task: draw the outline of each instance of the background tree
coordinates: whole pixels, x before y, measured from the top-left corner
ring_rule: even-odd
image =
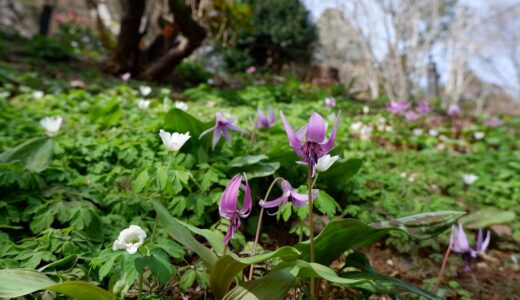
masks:
[[[224,59],[229,69],[242,71],[251,65],[258,66],[264,66],[276,72],[281,71],[282,67],[290,62],[303,63],[308,62],[312,57],[313,45],[317,37],[315,26],[309,19],[309,13],[301,2],[297,0],[280,1],[276,0],[249,0],[245,2],[250,5],[252,12],[252,17],[250,21],[250,27],[239,29],[236,42],[228,46],[224,52]]]

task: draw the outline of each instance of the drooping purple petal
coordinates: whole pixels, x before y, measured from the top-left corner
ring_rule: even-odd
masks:
[[[276,116],[274,111],[272,107],[269,107],[268,120],[270,124],[271,125],[275,123],[276,121]]]
[[[240,217],[244,218],[248,217],[251,211],[252,207],[252,197],[250,188],[248,182],[247,177],[244,173],[245,185],[243,186],[244,192],[244,198],[243,205],[239,212],[240,216]]]
[[[284,112],[280,112],[281,119],[283,123],[286,133],[288,137],[289,143],[292,148],[297,151],[301,151],[302,145],[303,145],[302,141],[298,138],[294,130],[287,121],[283,113]]]
[[[219,206],[219,212],[221,216],[226,218],[230,218],[230,214],[237,211],[237,202],[238,194],[242,178],[243,177],[239,175],[235,175],[230,181],[223,192]]]
[[[220,139],[222,135],[222,131],[220,130],[214,130],[212,141],[212,148],[214,149]]]
[[[239,216],[235,214],[231,217],[230,222],[230,224],[227,232],[225,236],[224,243],[227,245],[230,241],[232,237],[233,237],[240,226],[241,224]]]
[[[321,146],[321,150],[320,157],[326,154],[332,150],[336,137],[337,130],[341,113],[341,111],[339,111],[334,125],[329,138],[326,143],[322,144]]]
[[[215,130],[216,127],[214,126],[212,127],[211,127],[208,129],[204,131],[200,134],[199,139],[200,139],[204,136],[210,132]]]
[[[321,143],[324,141],[326,133],[326,125],[323,118],[318,113],[314,112],[315,113],[312,113],[308,124],[307,131],[307,142]]]
[[[452,228],[452,234],[450,238],[453,244],[452,247],[452,251],[456,252],[457,253],[471,253],[471,249],[468,241],[462,226],[460,223],[458,227],[454,225]]]
[[[224,128],[219,132],[222,132],[222,134],[224,137],[228,145],[230,145],[232,140],[231,136],[229,132],[230,131],[225,128]]]
[[[482,228],[479,228],[477,239],[476,252],[479,253],[484,253],[489,245],[490,241],[490,231],[487,231],[486,237],[483,241],[483,233]]]

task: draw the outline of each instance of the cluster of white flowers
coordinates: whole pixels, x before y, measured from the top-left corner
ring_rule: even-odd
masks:
[[[371,126],[363,124],[362,122],[353,122],[350,127],[350,131],[354,134],[358,135],[361,140],[370,140],[372,133],[373,129]]]
[[[412,173],[408,174],[405,172],[401,172],[400,175],[401,178],[405,178],[406,179],[410,182],[414,182],[417,176],[417,174],[416,173]]]
[[[47,117],[43,118],[40,122],[40,125],[46,130],[46,134],[51,137],[56,135],[59,131],[62,124],[63,119],[60,115],[56,117]]]
[[[476,131],[478,132],[474,132],[473,136],[476,140],[480,140],[484,138],[485,137],[485,133],[480,131]]]

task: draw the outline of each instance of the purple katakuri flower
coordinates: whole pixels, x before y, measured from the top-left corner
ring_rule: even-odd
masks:
[[[480,227],[477,239],[477,246],[475,251],[470,246],[467,238],[461,224],[459,226],[453,225],[452,228],[452,232],[450,238],[450,242],[452,245],[452,251],[458,253],[462,254],[464,261],[466,271],[471,271],[470,265],[471,259],[476,257],[478,253],[479,254],[484,253],[489,245],[490,241],[490,233],[488,230],[485,240],[483,240],[483,235],[482,230]]]
[[[430,107],[429,102],[425,99],[424,99],[417,105],[416,109],[417,113],[421,116],[423,116],[432,112],[432,108]]]
[[[287,180],[282,180],[281,184],[282,192],[282,196],[274,200],[270,201],[261,200],[259,203],[260,206],[267,209],[269,208],[280,207],[286,203],[291,202],[294,206],[301,207],[307,205],[309,199],[307,194],[296,193],[296,191]],[[315,199],[318,194],[318,190],[312,190],[312,198]],[[266,212],[270,215],[275,215],[278,210],[274,213]]]
[[[216,113],[215,125],[201,133],[199,139],[210,132],[213,131],[212,147],[214,148],[223,135],[228,144],[232,143],[231,142],[231,136],[229,132],[231,130],[243,133],[245,131],[232,123],[236,120],[236,117],[227,118],[223,116],[223,114],[219,112]]]
[[[313,177],[315,173],[315,166],[319,158],[331,151],[334,145],[339,119],[341,111],[339,111],[334,126],[328,139],[326,139],[326,125],[322,117],[316,112],[312,113],[308,124],[304,125],[296,133],[286,120],[283,112],[280,112],[281,117],[285,130],[287,134],[290,146],[294,149],[297,155],[302,159],[301,163],[307,164],[312,170]]]
[[[246,69],[246,73],[248,74],[252,74],[256,72],[256,67],[254,66],[250,66]]]
[[[127,72],[121,75],[121,79],[126,82],[131,78],[131,73],[129,72]]]
[[[336,105],[336,101],[334,97],[326,97],[324,100],[325,107],[326,106],[330,108],[334,108]]]
[[[227,245],[238,229],[240,225],[240,218],[247,218],[251,212],[252,206],[252,198],[250,188],[248,184],[247,178],[244,174],[245,186],[242,182],[242,175],[235,175],[229,182],[222,195],[219,206],[219,210],[220,216],[230,220],[229,228],[225,236],[225,244]],[[244,195],[243,204],[241,209],[237,209],[238,201],[238,194],[241,187],[244,191]]]
[[[493,117],[485,121],[485,125],[491,127],[497,127],[503,125],[503,121],[500,119],[496,117]]]
[[[405,101],[390,101],[389,106],[388,104],[387,111],[388,111],[393,114],[400,115],[404,114],[404,113],[410,109],[410,103],[409,103]]]
[[[258,129],[267,128],[271,128],[276,121],[276,116],[272,107],[269,107],[269,110],[267,116],[264,113],[260,108],[258,108],[257,119],[255,126]]]
[[[460,108],[458,104],[450,104],[447,110],[447,114],[452,117],[457,116],[460,114]]]
[[[414,112],[412,111],[408,111],[405,113],[405,117],[406,121],[411,122],[416,120],[420,117]]]

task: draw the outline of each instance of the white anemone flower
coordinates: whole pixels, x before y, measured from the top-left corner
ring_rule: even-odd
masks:
[[[316,170],[320,172],[324,172],[328,170],[336,161],[340,159],[340,157],[338,156],[332,156],[328,154],[319,158],[316,165],[315,166]]]
[[[188,106],[186,102],[178,101],[176,102],[175,103],[175,107],[180,110],[185,111],[189,110],[188,109]]]
[[[465,184],[470,185],[474,184],[473,183],[479,179],[479,177],[473,174],[462,174],[462,178]]]
[[[351,124],[350,129],[352,133],[359,133],[360,129],[363,127],[363,123],[361,122],[355,122]]]
[[[413,133],[415,136],[419,136],[422,135],[423,131],[421,128],[415,128],[414,130],[413,128]]]
[[[48,136],[53,136],[57,134],[58,133],[61,126],[63,120],[61,116],[57,116],[59,117],[47,117],[43,118],[40,122],[40,125],[45,129]]]
[[[368,114],[370,109],[369,110],[369,106],[365,106],[367,105],[363,106],[363,109],[362,107],[363,114]]]
[[[118,250],[122,249],[126,250],[129,254],[135,254],[140,246],[143,245],[144,241],[147,236],[143,229],[136,225],[130,225],[129,227],[121,231],[119,235],[117,240],[113,244],[113,250]]]
[[[367,125],[363,125],[361,129],[360,130],[360,139],[363,140],[369,140],[371,139],[371,135],[373,130],[373,128]]]
[[[435,137],[440,133],[435,129],[429,129],[429,134],[431,137]]]
[[[480,140],[484,138],[485,137],[485,133],[480,131],[476,132],[473,135],[476,140]]]
[[[159,134],[165,147],[168,151],[178,151],[187,141],[191,136],[190,135],[188,131],[184,134],[179,133],[175,132],[171,133],[167,132],[162,129],[161,129]]]
[[[151,87],[147,86],[140,86],[139,89],[141,94],[146,97],[147,96],[151,93],[152,89]]]
[[[138,108],[142,110],[144,110],[148,109],[149,106],[151,102],[150,100],[139,99],[138,102]]]
[[[36,90],[35,92],[34,90],[32,94],[35,99],[39,99],[43,98],[44,94],[44,92],[39,90]]]

